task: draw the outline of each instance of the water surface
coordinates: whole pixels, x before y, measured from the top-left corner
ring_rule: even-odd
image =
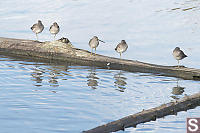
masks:
[[[0,101],[1,113],[0,111],[1,130],[5,132],[12,132],[18,130],[25,132],[79,132],[120,118],[140,111],[143,109],[149,109],[182,97],[186,94],[188,95],[196,93],[200,91],[198,82],[192,81],[186,81],[170,77],[159,76],[143,73],[133,73],[117,70],[112,70],[83,66],[67,66],[38,62],[33,62],[26,60],[20,60],[5,56],[1,56],[0,60],[0,83],[1,87],[0,94]],[[183,112],[176,116],[169,116],[164,119],[160,119],[157,121],[139,125],[136,129],[127,129],[127,132],[134,130],[143,132],[146,131],[175,131],[177,127],[180,131],[184,130],[186,116],[193,116],[198,115],[199,111],[198,109],[194,109],[187,112]],[[176,125],[170,124],[171,123],[176,123]]]

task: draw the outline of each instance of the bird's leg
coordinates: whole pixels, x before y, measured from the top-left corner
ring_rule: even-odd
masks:
[[[36,37],[38,42],[38,36],[36,32]]]
[[[91,48],[91,56],[93,52],[93,48]]]
[[[96,46],[95,48],[95,56],[96,54]]]
[[[179,59],[178,61],[178,69],[179,67]]]
[[[121,58],[121,51],[120,53],[120,60]]]
[[[54,40],[55,42],[56,33],[54,36]]]

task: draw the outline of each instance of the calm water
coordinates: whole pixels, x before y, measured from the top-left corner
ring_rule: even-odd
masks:
[[[131,73],[124,71],[103,69],[95,67],[81,66],[73,65],[69,63],[62,65],[14,58],[0,55],[0,128],[2,133],[8,133],[18,131],[25,133],[29,132],[34,133],[80,132],[140,111],[143,109],[149,109],[178,98],[182,98],[186,94],[188,95],[200,92],[199,86],[200,82],[184,80],[171,77],[165,77],[144,73]],[[30,39],[36,39],[29,27],[39,19],[43,21],[45,28],[42,34],[39,34],[39,40],[44,41],[53,39],[48,30],[49,26],[56,20],[62,29],[56,38],[68,37],[75,47],[90,50],[87,43],[92,36],[96,35],[107,43],[98,46],[97,53],[103,54],[114,57],[120,56],[113,50],[118,42],[124,38],[127,42],[129,47],[123,58],[143,61],[157,64],[168,65],[174,65],[177,63],[170,54],[176,45],[181,47],[189,57],[180,62],[186,66],[199,68],[199,42],[200,26],[199,1],[191,0],[167,0],[163,1],[157,0],[104,0],[98,1],[86,0],[82,1],[78,0],[70,0],[66,1],[56,0],[52,1],[48,0],[42,0],[38,1],[32,0],[27,1],[19,0],[8,0],[4,1],[0,1],[0,37],[6,37]],[[176,116],[168,116],[163,119],[138,125],[137,128],[128,128],[124,132],[185,132],[185,121],[187,117],[199,117],[200,111],[200,107],[185,112],[181,112]]]

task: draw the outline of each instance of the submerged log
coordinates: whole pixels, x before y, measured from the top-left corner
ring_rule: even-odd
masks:
[[[16,39],[8,38],[4,38],[0,37],[0,53],[3,54],[11,54],[15,56],[25,56],[29,58],[39,58],[64,62],[70,62],[81,65],[94,66],[95,66],[112,69],[118,69],[127,71],[132,72],[139,72],[152,73],[159,74],[165,76],[177,77],[185,79],[194,80],[200,80],[200,69],[189,68],[183,67],[166,66],[158,65],[137,61],[115,58],[101,55],[97,54],[97,55],[92,54],[88,51],[76,48],[70,43],[70,41],[63,39],[51,42],[41,42],[30,40]]]
[[[124,130],[125,128],[132,127],[136,127],[137,124],[143,123],[151,121],[155,121],[157,118],[161,118],[168,115],[177,115],[177,112],[184,111],[195,108],[195,107],[200,106],[200,93],[196,93],[196,94],[190,96],[186,96],[183,98],[175,102],[171,102],[166,104],[164,104],[158,107],[146,110],[144,110],[140,112],[123,118],[97,127],[87,131],[82,131],[85,133],[102,133],[115,132],[120,130]]]

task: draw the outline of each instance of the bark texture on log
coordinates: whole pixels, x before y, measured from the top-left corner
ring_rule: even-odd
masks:
[[[57,40],[58,41],[48,42],[39,42],[31,40],[16,39],[8,38],[4,38],[0,37],[0,53],[3,54],[12,54],[18,56],[26,56],[30,58],[39,58],[51,60],[55,60],[63,62],[70,62],[75,63],[80,65],[95,66],[112,69],[118,69],[127,71],[132,72],[139,72],[152,73],[159,74],[165,76],[177,77],[185,79],[194,80],[200,80],[200,69],[181,67],[180,68],[172,66],[166,66],[158,65],[137,61],[115,58],[101,55],[97,54],[98,55],[93,55],[88,51],[76,48],[69,42],[64,42]]]
[[[123,118],[106,124],[92,129],[87,131],[82,131],[85,133],[104,133],[115,132],[120,130],[124,130],[125,128],[132,127],[136,127],[137,124],[143,123],[151,121],[155,121],[157,118],[161,118],[168,115],[176,115],[178,111],[179,112],[182,111],[186,111],[195,107],[200,106],[200,93],[198,93],[190,96],[186,96],[183,98],[175,102],[171,102],[166,104],[164,104],[158,107],[146,110]]]

